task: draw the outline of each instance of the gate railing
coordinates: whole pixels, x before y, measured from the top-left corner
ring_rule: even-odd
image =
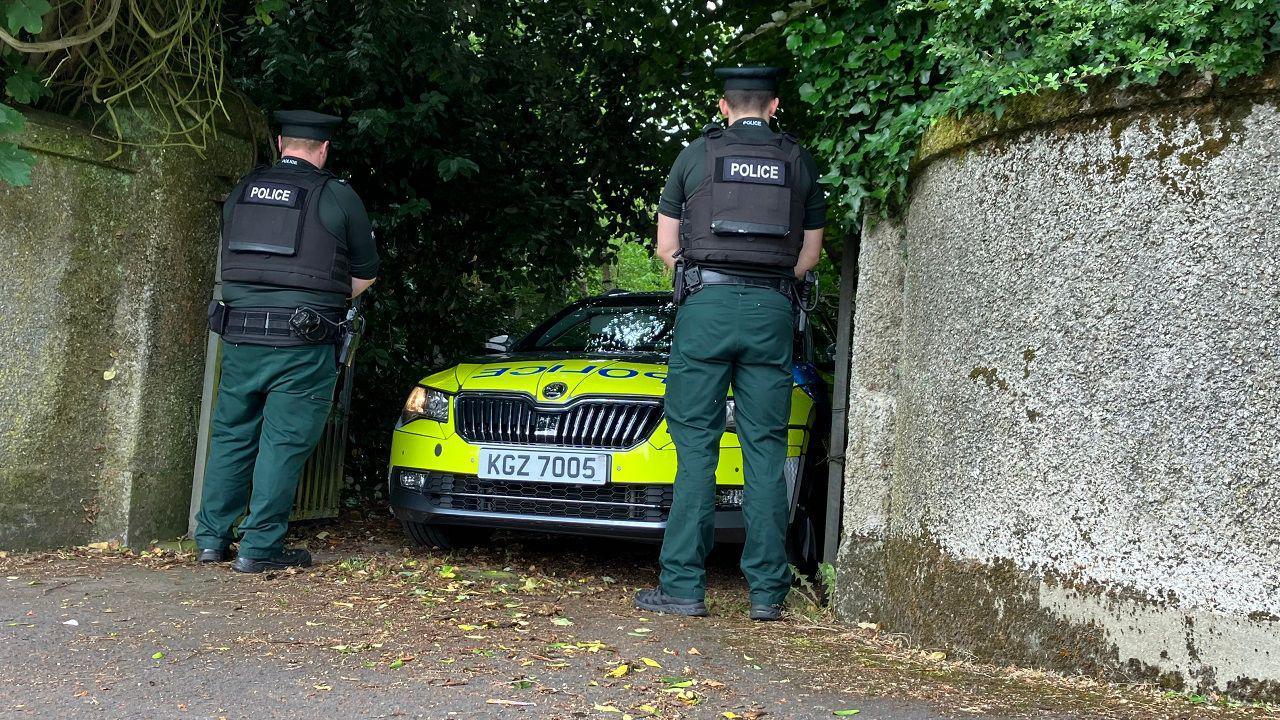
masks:
[[[354,371],[354,367],[343,367],[338,380],[335,401],[332,405],[323,436],[305,465],[296,491],[291,520],[305,520],[337,517],[340,507],[340,497],[345,471],[347,424]]]

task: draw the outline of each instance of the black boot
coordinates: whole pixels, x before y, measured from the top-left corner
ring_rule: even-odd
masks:
[[[703,617],[709,614],[703,601],[675,597],[667,595],[657,588],[638,591],[635,596],[634,603],[637,608],[653,612],[695,617]]]
[[[777,621],[782,619],[782,605],[778,604],[752,604],[749,614],[750,620],[761,621]]]
[[[226,553],[225,549],[219,548],[206,548],[198,550],[197,562],[201,564],[207,564],[218,563],[226,561]]]
[[[250,558],[243,556],[238,556],[232,565],[232,569],[238,572],[249,573],[259,573],[269,570],[279,570],[294,567],[309,567],[313,563],[310,553],[304,549],[285,549],[270,558]]]

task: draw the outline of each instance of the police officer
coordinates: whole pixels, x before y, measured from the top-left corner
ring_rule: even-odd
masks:
[[[726,423],[726,395],[732,385],[737,429],[745,464],[743,510],[747,534],[740,565],[750,585],[752,620],[777,620],[792,583],[785,543],[790,506],[784,475],[792,383],[794,286],[819,260],[825,220],[825,202],[813,157],[789,135],[774,133],[768,125],[778,108],[776,67],[742,67],[716,70],[726,89],[718,105],[729,126],[710,126],[679,155],[660,199],[656,252],[677,271],[678,308],[666,388],[665,412],[678,457],[674,495],[661,552],[660,586],[637,593],[635,603],[640,609],[692,616],[705,616],[705,561],[714,541],[715,482],[719,445]]]
[[[225,305],[215,302],[210,309],[210,328],[222,336],[220,381],[195,536],[201,564],[226,560],[234,522],[249,508],[239,527],[242,536],[233,569],[244,573],[311,564],[310,554],[305,549],[284,549],[283,542],[301,470],[324,431],[338,374],[335,344],[343,335],[345,305],[375,282],[379,264],[370,222],[360,198],[348,184],[323,169],[329,156],[331,135],[341,118],[309,111],[280,111],[273,116],[282,128],[277,140],[281,161],[251,172],[230,192],[222,214],[221,273]]]

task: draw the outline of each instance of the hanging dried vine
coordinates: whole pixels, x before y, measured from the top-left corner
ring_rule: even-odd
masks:
[[[0,28],[0,40],[13,49],[24,53],[46,53],[69,48],[89,42],[111,28],[117,18],[121,4],[121,0],[112,0],[106,17],[80,34],[63,37],[54,40],[30,42],[24,42],[11,35]]]
[[[203,152],[215,131],[218,118],[229,118],[222,0],[68,0],[52,5],[46,0],[0,0],[0,80],[5,84],[4,100],[70,115],[91,117],[96,135],[116,143],[119,149],[138,144],[154,147],[186,146]],[[4,143],[0,143],[0,164],[6,158]],[[242,112],[244,103],[232,103],[232,107]],[[6,129],[20,129],[20,119]],[[9,160],[23,160],[10,151]]]

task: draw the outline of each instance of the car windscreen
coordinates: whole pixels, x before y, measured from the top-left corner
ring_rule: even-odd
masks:
[[[538,328],[520,343],[519,350],[597,353],[669,353],[671,345],[671,334],[674,321],[674,307],[669,300],[655,299],[648,302],[589,304],[576,308]]]

